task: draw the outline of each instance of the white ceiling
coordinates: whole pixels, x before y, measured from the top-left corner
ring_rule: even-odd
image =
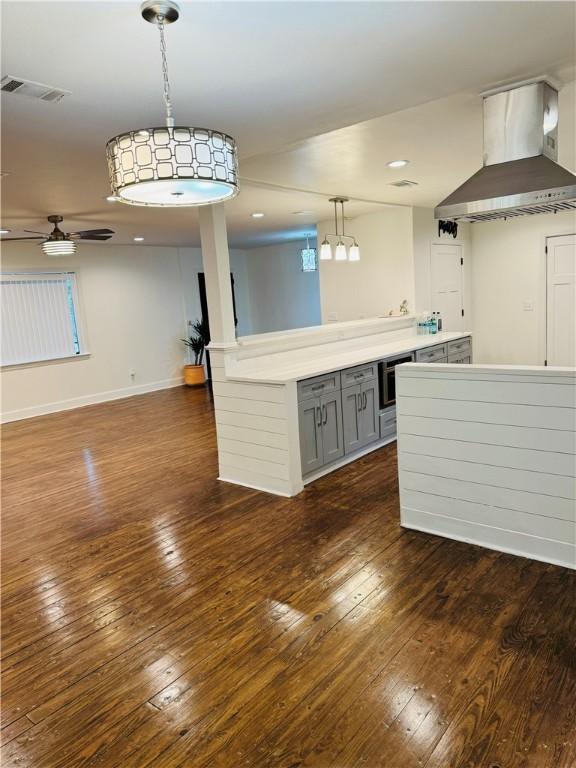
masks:
[[[575,60],[575,5],[562,2],[271,2],[183,2],[181,20],[166,31],[176,121],[219,128],[236,136],[240,151],[241,195],[227,205],[230,242],[239,248],[299,237],[330,213],[326,197],[341,193],[353,198],[348,215],[377,210],[379,203],[434,205],[481,165],[481,91],[489,87],[546,73],[566,79]],[[2,72],[73,91],[59,105],[2,95],[3,153],[3,224],[13,230],[42,228],[42,218],[51,213],[63,213],[68,229],[109,225],[118,233],[111,242],[125,243],[142,234],[150,244],[198,244],[195,210],[142,209],[104,201],[109,191],[104,153],[105,140],[124,130],[163,123],[157,32],[139,18],[139,2],[2,2]],[[420,183],[411,190],[390,188],[390,180],[410,178]],[[392,171],[384,163],[399,156],[412,160],[408,168]],[[563,110],[562,120],[573,129],[571,110]],[[249,214],[259,209],[267,215],[254,221]]]

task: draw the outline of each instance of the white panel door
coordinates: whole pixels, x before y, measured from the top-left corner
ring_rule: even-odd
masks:
[[[576,366],[576,235],[547,237],[547,364],[551,366]]]
[[[458,244],[432,244],[431,249],[431,311],[440,311],[443,323],[443,330],[453,331],[464,330],[463,305],[463,285],[462,246]]]

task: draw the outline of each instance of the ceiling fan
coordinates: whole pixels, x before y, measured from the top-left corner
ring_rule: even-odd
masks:
[[[76,250],[76,240],[105,241],[109,239],[115,232],[109,229],[94,229],[68,233],[61,230],[58,225],[63,221],[63,217],[58,215],[51,215],[46,218],[54,227],[51,233],[44,233],[28,230],[22,230],[35,236],[27,237],[2,238],[2,242],[9,241],[42,240],[42,249],[45,254],[49,256],[61,256],[74,254]]]

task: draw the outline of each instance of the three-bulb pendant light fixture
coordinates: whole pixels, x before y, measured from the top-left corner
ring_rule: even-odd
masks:
[[[176,126],[172,112],[164,33],[166,25],[175,22],[179,17],[179,6],[171,0],[149,0],[140,7],[144,20],[157,25],[159,31],[166,119],[163,127],[144,128],[123,133],[108,141],[106,149],[113,199],[133,205],[148,206],[197,206],[221,202],[238,194],[238,168],[236,142],[231,136],[212,129]]]
[[[335,249],[334,256],[334,261],[347,261],[356,262],[360,260],[360,250],[355,237],[345,234],[345,226],[344,205],[349,199],[345,197],[338,197],[329,199],[334,205],[335,233],[326,233],[320,248],[320,260],[332,260],[333,257],[332,246],[328,238],[338,238]],[[342,231],[339,233],[338,218],[338,204],[341,208]],[[348,248],[343,240],[351,240],[352,244]]]

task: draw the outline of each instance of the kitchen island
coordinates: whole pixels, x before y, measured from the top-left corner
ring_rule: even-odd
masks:
[[[349,322],[283,333],[275,333],[241,339],[231,346],[211,346],[212,373],[219,457],[219,479],[286,496],[298,494],[308,482],[396,439],[396,414],[392,396],[383,403],[382,381],[385,369],[381,364],[403,357],[443,362],[453,361],[470,362],[471,344],[469,332],[453,332],[422,336],[417,334],[413,316]]]
[[[399,369],[397,385],[398,433],[398,457],[402,526],[576,569],[576,369],[533,366],[471,365],[465,366],[408,364]]]

